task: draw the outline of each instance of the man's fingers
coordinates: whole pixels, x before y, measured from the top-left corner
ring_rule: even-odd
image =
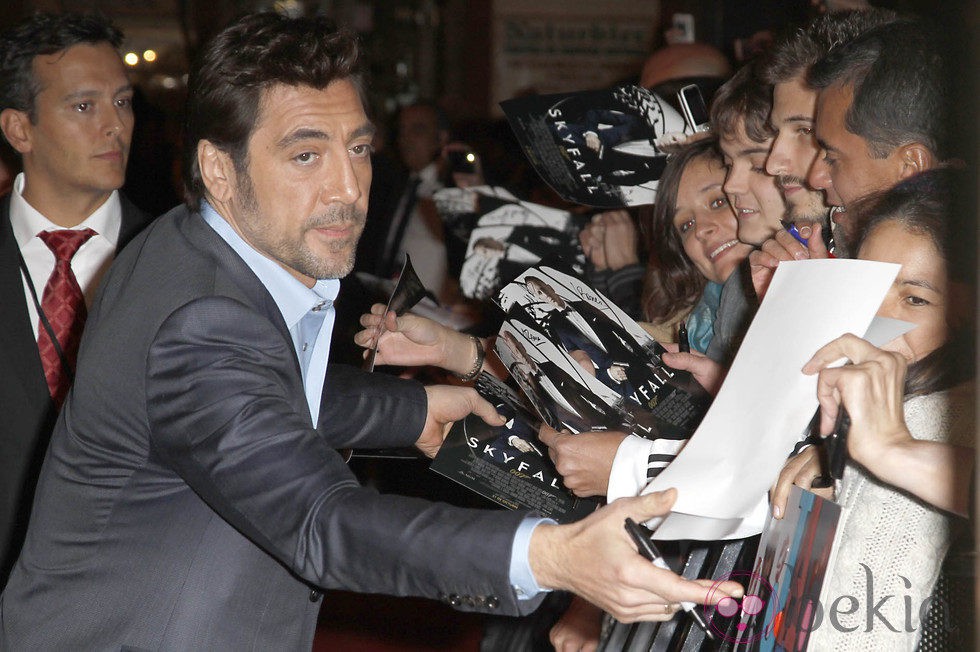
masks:
[[[807,248],[811,259],[819,259],[828,258],[829,254],[822,235],[823,224],[816,223],[812,225],[812,234],[807,238],[808,242]]]
[[[546,424],[542,424],[541,428],[539,429],[538,436],[541,442],[550,448],[554,445],[555,441],[557,440],[561,433]]]
[[[499,426],[507,422],[506,418],[498,413],[493,405],[481,397],[474,391],[470,397],[470,404],[471,412],[482,418],[488,425],[495,426]]]
[[[633,498],[625,499],[623,505],[636,522],[644,522],[658,516],[663,516],[669,512],[677,497],[677,491],[672,488],[663,491],[647,494]]]
[[[751,268],[764,268],[774,270],[778,265],[779,259],[770,253],[762,249],[758,249],[750,253],[749,259]]]
[[[792,234],[785,230],[776,231],[774,238],[764,243],[763,248],[770,253],[781,260],[805,260],[810,258],[810,252],[808,248],[803,246]],[[770,245],[768,249],[765,245]],[[771,244],[775,241],[775,245]]]

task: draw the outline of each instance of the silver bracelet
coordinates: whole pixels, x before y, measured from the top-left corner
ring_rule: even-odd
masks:
[[[466,382],[472,381],[474,379],[478,376],[482,368],[485,358],[485,350],[481,340],[477,337],[471,334],[470,337],[476,345],[476,355],[473,368],[467,373],[465,375],[457,374],[457,376],[461,381]]]

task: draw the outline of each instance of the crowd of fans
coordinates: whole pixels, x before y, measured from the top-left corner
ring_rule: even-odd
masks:
[[[803,434],[771,492],[772,514],[780,519],[792,484],[834,499],[843,507],[835,565],[827,571],[830,595],[864,595],[867,576],[908,579],[902,592],[921,605],[941,587],[972,585],[957,563],[974,545],[955,536],[972,515],[975,250],[974,177],[957,148],[948,72],[940,37],[924,21],[877,8],[826,14],[784,36],[732,74],[716,56],[680,75],[711,80],[710,132],[671,151],[652,206],[596,213],[580,234],[590,281],[664,344],[676,343],[682,325],[692,351],[664,354],[669,366],[690,371],[710,393],[716,392],[781,261],[848,257],[899,264],[901,269],[878,314],[916,324],[912,331],[880,347],[846,334],[816,351],[802,372],[818,376],[819,424]],[[0,641],[16,647],[34,639],[24,633],[26,596],[58,590],[51,571],[83,573],[85,552],[52,562],[43,538],[61,517],[52,488],[76,480],[63,462],[89,433],[85,399],[134,430],[133,416],[118,417],[108,384],[93,380],[84,358],[109,345],[94,334],[80,341],[81,325],[60,329],[60,300],[75,314],[97,309],[96,289],[116,254],[137,231],[154,222],[120,194],[133,125],[132,91],[118,58],[119,32],[93,17],[67,23],[46,16],[14,29],[0,48],[0,127],[22,165],[0,214],[0,280],[4,306],[0,359],[0,401],[8,412],[0,429],[2,582],[14,577],[0,604]],[[409,254],[426,288],[450,309],[490,321],[492,313],[461,297],[457,282],[462,253],[435,210],[431,194],[445,185],[473,186],[494,180],[530,200],[581,212],[553,195],[513,153],[485,149],[482,163],[463,173],[449,169],[450,153],[470,151],[451,137],[450,124],[438,105],[421,101],[400,110],[395,151],[374,156],[370,201],[327,188],[333,202],[365,205],[364,234],[331,250],[357,246],[355,269],[389,278]],[[288,318],[308,398],[311,394],[304,352],[328,350],[336,357],[377,345],[379,366],[437,368],[469,378],[474,364],[496,373],[486,342],[414,314],[396,316],[358,300],[359,284],[327,288],[316,311],[338,299],[337,321],[310,340]],[[621,432],[561,433],[545,428],[540,437],[569,489],[582,497],[635,498],[660,469],[651,463],[659,443]],[[280,262],[278,243],[252,232],[257,208],[277,192],[272,181],[226,181],[256,171],[255,161],[240,158],[224,115],[189,115],[204,137],[187,145],[191,195],[220,209],[200,212],[210,224],[240,209],[242,246],[268,246]],[[223,494],[220,444],[200,470],[175,459],[202,444],[187,440],[156,452],[150,435],[146,463],[172,469],[217,513],[261,550],[280,548],[246,497]],[[864,612],[852,613],[811,636],[811,649],[914,649],[951,615],[924,612],[913,628],[862,628]],[[569,588],[581,594],[550,632],[557,650],[591,650],[599,644],[603,609],[614,611],[618,603],[565,578],[546,588]],[[850,414],[849,463],[837,486],[817,486],[827,473],[821,448],[841,408]],[[416,418],[424,434],[485,406],[471,393],[455,393],[427,387],[429,406],[457,403],[466,407]],[[92,230],[68,257],[34,235],[59,229]],[[371,129],[360,125],[349,146],[355,166],[343,174],[358,179],[370,154]],[[315,587],[333,582],[298,561],[289,571]],[[347,342],[342,337],[345,306],[355,306],[360,331]],[[880,608],[884,618],[904,624],[904,605],[895,601]],[[87,488],[103,482],[124,491],[98,469],[83,469]],[[522,552],[531,571],[542,566],[529,533]],[[75,91],[54,64],[83,76],[89,87]],[[949,613],[972,612],[972,590],[957,597]],[[676,588],[664,602],[663,618],[676,613],[682,590]],[[57,444],[42,478],[40,468],[53,430]],[[234,121],[256,120],[252,107],[233,111]],[[46,498],[28,518],[36,487]],[[104,314],[96,313],[95,329],[113,327]],[[125,290],[118,276],[106,306]],[[81,387],[70,395],[77,358]],[[168,336],[176,339],[196,327],[190,322]],[[238,252],[236,236],[214,228]],[[140,276],[131,251],[126,274]],[[61,84],[65,94],[54,99],[43,94]],[[481,139],[461,131],[459,139],[479,146]],[[63,135],[44,131],[48,123],[63,125]],[[647,65],[644,76],[663,71],[664,65]],[[91,514],[107,517],[99,497]],[[157,374],[180,374],[181,368],[163,366]],[[468,607],[495,609],[480,597]],[[346,72],[319,91],[347,82]],[[157,499],[151,485],[139,500]],[[233,102],[218,96],[209,108]],[[955,621],[968,632],[970,618]]]

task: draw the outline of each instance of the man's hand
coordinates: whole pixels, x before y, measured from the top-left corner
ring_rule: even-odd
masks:
[[[544,424],[539,433],[539,439],[548,446],[549,455],[558,471],[562,476],[565,487],[580,497],[605,496],[608,491],[608,482],[614,458],[620,445],[627,435],[621,432],[585,432],[574,435],[557,431]]]
[[[795,485],[814,492],[826,498],[832,498],[833,488],[814,489],[812,485],[815,480],[822,475],[818,451],[815,446],[810,446],[786,462],[775,484],[770,491],[770,501],[772,513],[775,518],[780,519],[784,516],[786,505],[791,487]]]
[[[454,422],[463,418],[472,413],[478,415],[490,426],[502,426],[507,420],[498,413],[492,405],[484,399],[472,388],[441,385],[425,386],[428,403],[426,421],[422,432],[415,446],[427,456],[431,458],[435,456]]]
[[[608,269],[608,265],[606,260],[604,243],[605,233],[605,229],[603,225],[595,220],[598,216],[593,216],[593,220],[579,232],[579,238],[584,254],[596,270],[601,271]]]
[[[749,257],[752,282],[759,301],[763,299],[776,268],[780,261],[828,258],[828,253],[823,241],[821,224],[799,226],[800,235],[809,241],[806,248],[786,230],[778,230],[773,237],[762,244],[761,248],[751,253]]]
[[[601,632],[602,611],[587,601],[574,595],[569,607],[550,631],[549,639],[556,652],[596,652]]]
[[[615,271],[631,265],[639,263],[638,248],[639,236],[634,220],[626,210],[607,211],[601,214],[601,223],[604,228],[604,252],[607,265],[610,270]]]
[[[611,614],[620,622],[661,621],[671,619],[682,601],[704,604],[716,604],[726,596],[741,597],[744,592],[740,585],[730,581],[717,583],[710,580],[688,581],[674,573],[656,567],[639,554],[624,527],[626,516],[642,522],[667,513],[676,498],[676,491],[672,490],[617,500],[578,522],[562,526],[542,524],[535,528],[530,541],[529,558],[531,568],[539,587],[571,591]]]
[[[698,352],[667,352],[662,355],[663,362],[672,368],[690,372],[698,383],[712,396],[716,395],[727,374],[727,369],[718,363]]]

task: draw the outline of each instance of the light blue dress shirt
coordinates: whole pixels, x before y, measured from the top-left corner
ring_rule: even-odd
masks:
[[[201,202],[201,213],[204,219],[232,248],[255,274],[270,293],[277,305],[290,332],[302,371],[307,400],[313,425],[317,426],[322,392],[335,317],[333,303],[337,296],[340,284],[338,279],[318,280],[313,288],[308,288],[276,262],[257,251],[238,234],[205,200]],[[528,517],[517,528],[512,548],[509,578],[518,598],[524,600],[531,599],[543,591],[536,582],[530,568],[528,557],[530,539],[534,528],[541,523],[555,523],[549,519]]]
[[[206,202],[202,201],[201,212],[205,220],[235,251],[255,274],[270,293],[278,307],[292,337],[299,361],[308,360],[308,366],[304,370],[303,378],[307,401],[314,428],[318,425],[319,410],[330,347],[330,341],[335,318],[333,303],[339,291],[340,283],[338,279],[328,279],[318,280],[313,288],[308,288],[276,262],[257,251],[249,244]],[[311,310],[323,315],[318,328],[301,329],[301,321]]]

